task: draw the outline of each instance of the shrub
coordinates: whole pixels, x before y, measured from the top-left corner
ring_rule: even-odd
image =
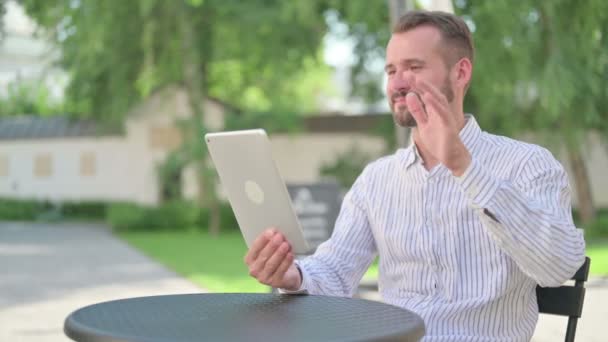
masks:
[[[608,238],[608,215],[604,213],[597,215],[596,220],[589,224],[585,225],[585,236],[588,238]]]
[[[60,210],[62,217],[69,218],[74,218],[90,220],[100,220],[105,219],[107,207],[110,205],[108,202],[96,201],[83,201],[79,202],[64,202],[60,204]]]
[[[172,201],[163,204],[157,207],[142,206],[131,203],[117,203],[110,206],[107,213],[107,222],[115,229],[121,231],[133,231],[144,230],[148,231],[163,230],[182,230],[196,227],[199,222],[199,209],[194,203],[186,201]]]
[[[0,200],[0,220],[9,220],[32,221],[36,220],[40,215],[52,208],[52,205],[48,202],[38,200],[20,199],[8,199],[4,198]]]
[[[128,230],[144,230],[149,228],[145,225],[146,211],[143,207],[132,203],[116,203],[109,206],[107,210],[106,219],[107,223],[111,225],[113,229],[121,231]]]

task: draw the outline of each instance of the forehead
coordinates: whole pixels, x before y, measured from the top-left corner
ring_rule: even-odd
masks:
[[[414,28],[405,32],[398,33],[394,33],[391,37],[387,46],[386,57],[387,55],[387,62],[394,62],[393,60],[413,58],[427,59],[439,53],[439,48],[441,44],[441,36],[440,32],[437,28],[427,25]]]

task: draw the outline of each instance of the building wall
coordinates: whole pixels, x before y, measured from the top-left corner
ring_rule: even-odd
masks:
[[[320,168],[325,164],[334,162],[340,156],[349,151],[353,147],[365,154],[369,155],[371,161],[384,154],[385,144],[381,138],[360,133],[345,133],[309,133],[292,135],[280,134],[270,136],[273,154],[279,171],[286,182],[295,183],[303,183],[319,181],[321,177],[319,173]]]
[[[121,138],[113,138],[94,139],[88,138],[79,138],[77,139],[55,139],[31,141],[3,141],[0,145],[0,158],[6,172],[0,172],[0,196],[4,197],[58,200],[132,200],[132,182],[130,169],[134,161],[130,156],[130,149]]]

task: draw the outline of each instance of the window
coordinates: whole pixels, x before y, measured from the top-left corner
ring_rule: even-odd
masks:
[[[34,173],[35,177],[40,178],[47,178],[51,176],[53,171],[52,166],[52,158],[49,152],[43,154],[39,154],[35,157],[34,164]]]
[[[80,158],[80,175],[83,176],[94,176],[96,173],[96,161],[95,154],[92,152],[82,152]]]
[[[181,133],[176,127],[168,126],[155,126],[150,128],[148,133],[149,135],[149,142],[150,146],[154,149],[167,150],[171,150],[177,147],[181,144],[182,140]]]

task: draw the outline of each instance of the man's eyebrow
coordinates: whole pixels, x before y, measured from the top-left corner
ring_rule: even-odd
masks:
[[[401,61],[401,63],[406,65],[417,64],[425,64],[427,63],[423,60],[415,58],[411,58],[409,59],[405,59]]]

